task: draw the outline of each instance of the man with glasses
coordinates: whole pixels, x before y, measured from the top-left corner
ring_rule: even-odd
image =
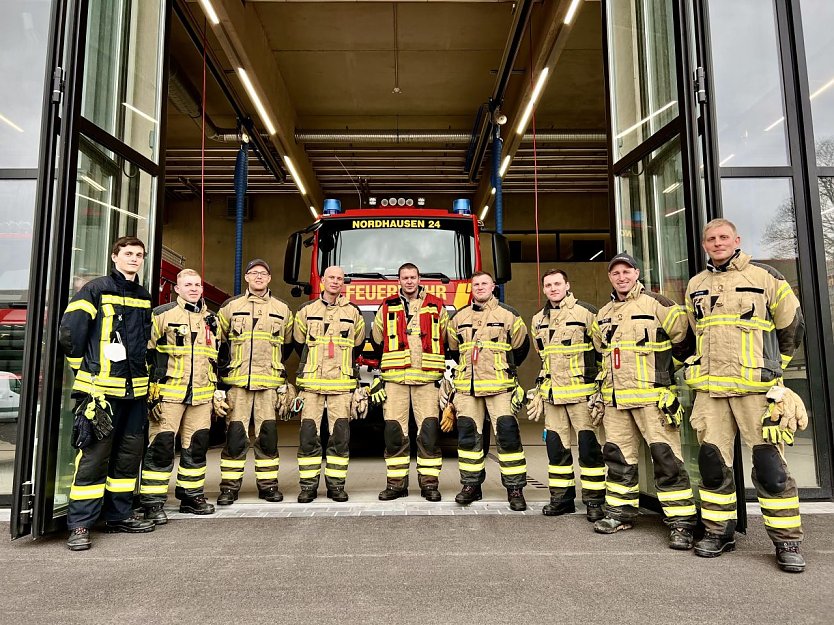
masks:
[[[279,461],[276,410],[288,389],[284,362],[291,351],[293,316],[287,304],[272,295],[268,287],[271,279],[270,266],[263,259],[254,259],[246,266],[245,279],[248,287],[245,293],[231,298],[225,302],[218,314],[221,346],[220,351],[221,382],[228,388],[226,399],[228,404],[226,443],[221,454],[221,479],[218,505],[231,505],[238,498],[249,446],[248,429],[250,418],[254,417],[255,474],[259,497],[269,502],[280,502],[284,497],[278,487]]]

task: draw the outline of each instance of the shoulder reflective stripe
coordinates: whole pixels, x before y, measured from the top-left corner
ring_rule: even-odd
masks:
[[[766,508],[770,510],[774,510],[798,508],[799,504],[799,497],[791,497],[789,498],[783,498],[779,499],[775,498],[759,498],[758,500],[762,508]]]
[[[682,307],[678,306],[674,306],[669,312],[666,317],[661,324],[664,329],[668,333],[673,323],[680,317],[686,314]]]
[[[789,284],[783,283],[777,291],[773,302],[770,304],[769,309],[773,312],[777,309],[780,304],[788,295],[793,293],[792,289]]]
[[[737,514],[736,510],[728,511],[718,511],[701,507],[701,515],[702,519],[717,522],[724,522],[737,519]]]
[[[95,318],[97,314],[97,310],[95,306],[88,301],[84,300],[75,300],[77,301],[70,302],[65,311],[65,314],[70,312],[77,311],[82,311],[87,313],[92,317],[90,318]]]
[[[801,519],[799,515],[794,516],[782,517],[763,516],[764,524],[769,527],[786,529],[788,528],[801,527]]]

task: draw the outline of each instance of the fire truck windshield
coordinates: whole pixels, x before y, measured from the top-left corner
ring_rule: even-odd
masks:
[[[474,259],[474,240],[471,222],[451,219],[431,220],[414,219],[394,220],[345,220],[332,221],[322,225],[318,235],[319,247],[318,265],[321,273],[329,265],[340,265],[347,274],[381,274],[388,279],[396,279],[398,267],[408,262],[416,264],[422,273],[437,273],[444,274],[453,280],[466,279],[471,276]],[[360,224],[379,222],[388,223],[431,224],[431,227],[355,227]]]

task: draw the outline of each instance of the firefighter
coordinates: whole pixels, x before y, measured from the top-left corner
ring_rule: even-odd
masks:
[[[687,384],[697,392],[690,421],[701,445],[699,453],[701,514],[706,530],[705,536],[695,544],[695,554],[704,557],[714,557],[735,549],[736,491],[733,475],[734,441],[737,432],[752,451],[752,474],[767,531],[775,546],[777,563],[786,572],[802,572],[806,566],[799,549],[803,535],[796,482],[789,473],[783,452],[783,441],[793,443],[793,431],[778,426],[768,418],[774,393],[784,388],[782,371],[791,360],[804,334],[804,321],[797,298],[783,276],[770,266],[755,263],[740,248],[741,240],[733,223],[724,219],[716,219],[704,226],[702,246],[709,258],[706,269],[690,280],[686,295],[687,317],[696,334],[696,353],[686,362],[685,375]]]
[[[153,310],[151,339],[148,345],[148,361],[150,374],[149,411],[149,445],[145,453],[141,477],[140,496],[145,518],[160,526],[168,521],[163,507],[167,499],[168,485],[173,470],[175,453],[175,438],[179,431],[181,438],[181,451],[176,480],[175,496],[180,500],[179,512],[200,515],[214,514],[214,506],[205,500],[204,487],[212,408],[216,387],[217,337],[217,321],[202,299],[203,287],[200,275],[194,269],[184,269],[178,273],[175,288],[177,300],[160,306]]]
[[[254,417],[254,436],[255,474],[259,498],[271,502],[280,502],[284,497],[278,487],[279,462],[276,409],[288,388],[284,363],[292,350],[292,337],[293,316],[287,304],[269,291],[271,271],[267,261],[255,259],[248,263],[244,276],[248,286],[246,292],[225,301],[218,314],[221,345],[220,351],[221,383],[228,389],[225,399],[228,404],[226,443],[221,454],[221,480],[217,505],[231,505],[238,498],[249,446],[249,419]]]
[[[639,280],[640,273],[636,260],[626,253],[620,253],[611,260],[608,268],[610,281],[613,287],[612,300],[599,311],[592,332],[595,348],[603,354],[600,394],[591,399],[595,419],[599,419],[603,412],[606,437],[603,454],[607,469],[607,489],[604,508],[605,517],[594,524],[594,531],[605,534],[630,529],[637,520],[639,505],[638,456],[641,435],[648,445],[653,462],[656,491],[670,532],[669,545],[672,549],[691,550],[697,517],[690,481],[683,464],[679,429],[683,411],[673,391],[674,361],[682,362],[691,349],[692,337],[683,308],[664,296],[646,290]]]
[[[454,405],[457,412],[459,470],[463,487],[454,500],[461,505],[467,505],[482,498],[481,485],[485,478],[485,460],[482,436],[485,414],[489,414],[496,436],[502,484],[507,488],[509,507],[516,512],[527,509],[522,489],[526,483],[526,463],[516,414],[524,402],[524,392],[516,379],[516,369],[527,356],[530,342],[526,326],[517,311],[497,300],[492,293],[495,287],[493,276],[485,272],[475,272],[472,276],[472,303],[460,309],[450,319],[448,333],[449,357],[459,362],[454,377]]]
[[[543,507],[543,515],[554,516],[575,512],[575,481],[570,439],[572,426],[577,436],[583,502],[586,506],[588,520],[594,522],[603,518],[602,506],[605,498],[605,469],[600,442],[601,426],[592,425],[587,399],[596,392],[597,361],[599,356],[591,340],[591,332],[597,311],[596,307],[577,300],[571,292],[567,274],[561,269],[551,269],[542,276],[542,290],[548,301],[532,318],[531,329],[535,348],[542,359],[543,367],[537,379],[537,387],[529,391],[528,418],[538,421],[543,414],[545,421],[545,439],[549,463],[550,502]]]
[[[350,419],[357,382],[354,366],[355,360],[364,348],[365,324],[359,309],[342,294],[345,276],[343,270],[335,265],[326,269],[322,278],[323,289],[319,298],[310,301],[299,309],[292,337],[300,354],[297,382],[301,406],[301,423],[298,462],[301,489],[298,498],[298,503],[310,503],[317,497],[322,461],[322,448],[319,433],[325,409],[330,432],[325,461],[325,480],[328,498],[340,503],[349,500],[345,487],[349,461]],[[355,416],[360,416],[353,405]]]
[[[375,379],[370,390],[371,404],[383,404],[387,487],[379,494],[379,499],[385,501],[407,496],[410,457],[409,414],[413,408],[417,429],[417,473],[422,497],[429,501],[440,501],[439,476],[442,465],[442,455],[438,446],[439,420],[436,384],[445,374],[445,344],[448,316],[442,300],[426,291],[420,284],[419,268],[411,263],[405,263],[398,269],[399,293],[383,302],[374,319],[371,339],[378,353],[382,353],[380,362],[381,378]]]
[[[151,332],[151,295],[137,280],[145,259],[145,244],[136,237],[128,236],[116,240],[110,253],[114,268],[109,275],[94,279],[82,286],[69,303],[60,322],[59,339],[75,376],[71,392],[76,404],[72,443],[78,450],[68,506],[67,523],[70,533],[67,545],[71,551],[87,550],[91,547],[90,528],[101,514],[105,518],[105,532],[143,533],[153,531],[154,523],[133,514],[132,504],[143,450],[148,382],[146,351]]]

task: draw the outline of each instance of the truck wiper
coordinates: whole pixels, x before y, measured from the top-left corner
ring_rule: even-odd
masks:
[[[344,278],[361,278],[372,279],[387,280],[388,278],[384,274],[376,272],[353,272],[351,273],[346,273]]]
[[[447,284],[450,282],[450,278],[446,274],[439,272],[434,272],[430,273],[420,273],[421,277],[425,278],[429,278],[440,279],[443,284]]]

